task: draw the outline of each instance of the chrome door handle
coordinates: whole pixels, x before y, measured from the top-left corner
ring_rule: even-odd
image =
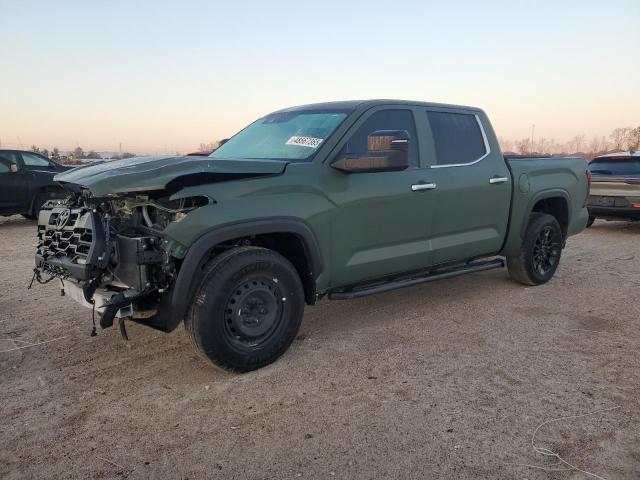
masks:
[[[505,183],[509,181],[508,177],[493,177],[489,179],[490,184],[496,184]]]
[[[411,190],[414,191],[428,190],[432,190],[436,188],[436,184],[434,183],[422,183],[418,184],[414,184],[411,186]]]

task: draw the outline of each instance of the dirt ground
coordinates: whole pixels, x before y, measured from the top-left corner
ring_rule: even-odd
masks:
[[[536,446],[556,452],[572,465],[605,478],[640,478],[640,224],[597,221],[590,230],[570,239],[555,279],[545,286],[528,288],[512,283],[504,271],[494,270],[347,302],[325,302],[307,308],[300,335],[283,358],[267,368],[243,376],[222,373],[204,363],[193,350],[182,327],[168,336],[134,324],[129,327],[130,342],[126,346],[115,327],[90,338],[90,312],[61,296],[56,282],[27,290],[33,259],[35,223],[15,216],[0,220],[0,478],[170,478],[271,479],[302,478],[383,479],[475,478],[563,479],[594,478],[575,471],[548,471],[515,464],[564,468],[556,459],[534,452],[531,441],[535,428],[547,420],[605,410],[597,414],[544,424],[535,435]]]

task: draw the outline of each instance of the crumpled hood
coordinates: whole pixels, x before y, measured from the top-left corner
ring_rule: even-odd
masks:
[[[87,188],[96,196],[130,192],[139,192],[165,189],[171,183],[175,185],[182,180],[191,185],[199,183],[207,183],[238,178],[282,174],[288,162],[271,160],[236,160],[216,159],[209,157],[184,156],[178,157],[156,157],[137,157],[102,163],[86,167],[79,167],[55,176],[54,181],[64,184],[75,184]]]

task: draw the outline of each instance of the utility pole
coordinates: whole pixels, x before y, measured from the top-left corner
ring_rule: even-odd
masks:
[[[122,156],[122,144],[120,141],[119,146],[119,155]]]

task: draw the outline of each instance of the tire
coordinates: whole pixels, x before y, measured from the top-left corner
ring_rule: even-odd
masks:
[[[21,215],[24,217],[31,220],[35,220],[37,219],[42,206],[48,199],[48,196],[41,193],[37,193],[33,201],[32,208],[28,213]]]
[[[194,301],[185,318],[185,328],[198,351],[217,367],[234,372],[245,372],[257,369],[272,363],[286,351],[298,333],[304,310],[304,292],[298,273],[289,261],[277,252],[260,247],[237,247],[222,253],[209,262],[203,279],[194,295]]]
[[[548,214],[540,213],[533,213],[530,217],[526,232],[518,256],[507,257],[507,265],[509,274],[512,279],[520,283],[531,286],[544,284],[552,278],[559,264],[562,250],[563,240],[562,230],[556,218]]]
[[[590,228],[593,224],[595,222],[596,218],[595,216],[589,216],[588,221],[586,225],[586,228]]]

